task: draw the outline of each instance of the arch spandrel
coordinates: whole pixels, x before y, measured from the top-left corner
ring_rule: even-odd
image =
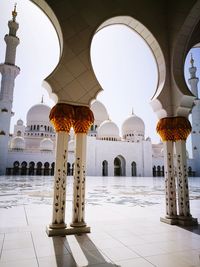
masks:
[[[84,1],[80,0],[57,1],[49,0],[31,0],[41,7],[51,20],[57,31],[61,45],[61,57],[57,67],[46,79],[52,92],[57,95],[59,102],[82,105],[89,105],[91,100],[95,98],[99,91],[102,90],[96,78],[92,68],[90,57],[90,47],[92,38],[95,32],[101,28],[109,25],[119,23],[124,24],[136,31],[147,43],[150,47],[154,55],[158,69],[158,84],[157,89],[152,99],[152,105],[159,118],[165,115],[170,116],[178,112],[173,97],[178,100],[178,106],[185,102],[186,98],[191,100],[190,103],[192,103],[191,97],[187,90],[183,94],[187,97],[182,99],[182,93],[173,85],[173,81],[170,70],[171,60],[169,57],[169,47],[171,47],[168,36],[171,30],[170,27],[166,27],[166,16],[164,16],[166,7],[164,0],[155,3],[144,0],[134,2],[126,0],[114,2],[108,1],[96,0],[95,5],[93,0]],[[189,111],[191,109],[190,104],[187,103]],[[50,7],[48,11],[47,3]],[[53,13],[53,20],[51,17]]]
[[[50,94],[52,93],[56,94],[59,102],[63,102],[71,104],[89,105],[90,103],[102,89],[97,80],[92,67],[90,57],[90,48],[92,39],[95,32],[101,28],[112,24],[116,24],[120,23],[128,26],[140,34],[151,48],[159,65],[163,64],[163,58],[159,61],[159,57],[163,57],[160,49],[158,49],[158,43],[151,33],[138,21],[133,19],[133,17],[143,16],[142,8],[140,9],[140,4],[137,3],[137,8],[129,1],[118,2],[114,4],[108,1],[95,1],[89,0],[83,3],[83,1],[79,0],[57,1],[47,0],[43,4],[44,0],[31,0],[35,3],[44,10],[44,11],[52,21],[60,39],[61,47],[61,58],[55,70],[45,79],[49,86],[47,86]],[[159,74],[160,79],[164,79],[165,75],[165,67],[161,66]],[[158,5],[155,5],[155,9],[151,8],[156,14],[157,19],[159,15],[158,9]],[[149,16],[146,16],[140,19],[146,22]],[[118,16],[122,14],[127,14],[127,16]],[[50,18],[53,13],[53,19]],[[151,24],[150,22],[146,24]]]
[[[176,31],[176,38],[174,44],[172,58],[172,78],[171,82],[174,93],[173,102],[173,111],[175,116],[182,116],[187,117],[191,111],[194,104],[195,97],[188,88],[186,84],[183,71],[184,67],[185,59],[188,52],[192,47],[191,45],[196,33],[195,29],[200,22],[200,1],[196,1],[196,2],[189,10],[189,11],[184,18],[182,25],[177,24],[173,31]]]

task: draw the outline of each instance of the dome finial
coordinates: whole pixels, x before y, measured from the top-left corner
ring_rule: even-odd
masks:
[[[12,20],[15,22],[17,16],[17,12],[16,9],[17,3],[15,3],[14,8],[14,10],[12,12]]]
[[[191,57],[190,62],[192,67],[194,67],[194,61],[192,53],[191,52]]]
[[[134,115],[134,110],[132,106],[132,113],[130,114]]]
[[[43,100],[44,96],[43,94],[42,96],[41,102],[43,105],[44,102],[44,98]]]

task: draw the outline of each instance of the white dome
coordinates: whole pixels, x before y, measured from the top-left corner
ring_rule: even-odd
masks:
[[[22,150],[25,148],[25,142],[24,138],[20,136],[18,136],[14,137],[11,141],[11,149]]]
[[[135,115],[136,114],[133,114],[130,116],[123,122],[122,127],[122,134],[123,136],[129,134],[136,133],[140,133],[144,135],[145,130],[145,126],[143,120]]]
[[[43,138],[45,139],[41,140],[40,145],[40,150],[47,151],[53,151],[53,141],[49,138]]]
[[[40,103],[40,104],[35,105],[30,108],[27,114],[27,118],[26,116],[27,121],[27,125],[36,124],[46,124],[50,125],[49,116],[51,108],[48,106],[44,104]]]
[[[23,120],[19,119],[17,122],[18,127],[19,126],[22,126],[23,124]]]
[[[93,111],[95,121],[100,122],[100,123],[106,120],[108,120],[109,117],[107,111],[105,107],[100,101],[96,100],[92,103],[91,107],[92,113]]]
[[[119,140],[120,136],[119,138],[119,129],[117,125],[113,122],[109,120],[104,121],[99,127],[98,132],[98,138],[102,139],[103,138],[114,138],[118,140]]]
[[[74,152],[75,148],[75,141],[74,140],[70,140],[68,144],[68,151],[70,152]]]

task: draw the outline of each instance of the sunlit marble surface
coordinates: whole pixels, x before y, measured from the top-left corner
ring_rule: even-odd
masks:
[[[16,266],[64,267],[79,266],[110,267],[114,266],[129,267],[195,267],[200,266],[200,235],[176,226],[171,226],[160,222],[159,218],[165,214],[164,195],[164,178],[102,177],[87,177],[86,190],[86,222],[91,228],[91,234],[79,236],[73,236],[49,238],[45,232],[45,226],[51,222],[52,212],[52,201],[53,177],[36,177],[38,176],[0,177],[0,267]],[[191,211],[192,215],[200,220],[200,178],[189,178]],[[71,221],[72,197],[72,177],[67,177],[67,184],[66,221],[68,225]]]

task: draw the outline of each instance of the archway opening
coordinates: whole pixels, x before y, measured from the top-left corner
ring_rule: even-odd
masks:
[[[29,164],[29,170],[28,174],[30,175],[34,175],[35,165],[35,164],[32,160]]]
[[[21,175],[27,175],[27,162],[25,161],[24,160],[21,164]]]
[[[108,176],[108,163],[105,159],[102,163],[102,176]]]
[[[137,175],[137,169],[136,162],[132,162],[131,165],[131,175],[132,177],[136,177]]]
[[[200,60],[199,62],[200,54],[200,44],[197,44],[196,46],[190,49],[187,55],[185,60],[184,71],[185,80],[187,85],[189,89],[197,98],[195,101],[191,114],[189,115],[189,119],[191,123],[192,127],[192,131],[187,140],[187,150],[189,154],[189,158],[194,158],[192,159],[199,158],[200,158],[200,152],[198,151],[200,148],[199,142],[198,138],[199,128],[197,121],[199,120],[200,112],[199,110],[200,102],[198,99],[200,98],[199,84],[200,72]],[[196,160],[199,161],[198,159]]]
[[[154,55],[144,39],[130,27],[119,23],[120,24],[110,25],[101,29],[94,35],[91,45],[91,59],[93,68],[97,78],[103,89],[103,91],[96,97],[108,108],[108,112],[112,120],[119,126],[120,126],[126,117],[131,114],[132,108],[135,113],[145,120],[147,135],[152,137],[153,141],[158,142],[159,138],[155,132],[155,127],[157,119],[152,109],[149,104],[151,98],[154,94],[156,90],[158,82],[158,70]],[[148,114],[152,119],[146,119]]]
[[[45,104],[52,106],[55,104],[56,96],[52,94],[55,100],[50,99],[47,90],[41,86],[43,81],[54,69],[59,61],[60,53],[60,46],[57,33],[54,26],[47,15],[35,4],[27,0],[17,5],[17,15],[16,20],[19,24],[19,28],[17,32],[17,35],[20,40],[20,44],[18,46],[16,52],[16,65],[20,67],[21,71],[16,80],[15,84],[13,102],[13,110],[15,114],[11,121],[11,132],[16,121],[20,118],[24,121],[26,121],[26,114],[30,107],[35,104],[40,103],[43,95]],[[0,62],[4,62],[5,56],[5,42],[3,41],[4,37],[8,32],[7,22],[13,17],[11,13],[14,5],[14,1],[10,1],[2,0],[0,4],[0,9],[4,11],[4,15],[0,17],[0,22],[1,26],[0,33]],[[26,97],[26,101],[21,105],[23,97]],[[40,26],[37,28],[38,22]]]
[[[126,164],[125,160],[122,156],[118,155],[114,160],[114,176],[124,176],[126,175],[125,168],[126,168]]]

